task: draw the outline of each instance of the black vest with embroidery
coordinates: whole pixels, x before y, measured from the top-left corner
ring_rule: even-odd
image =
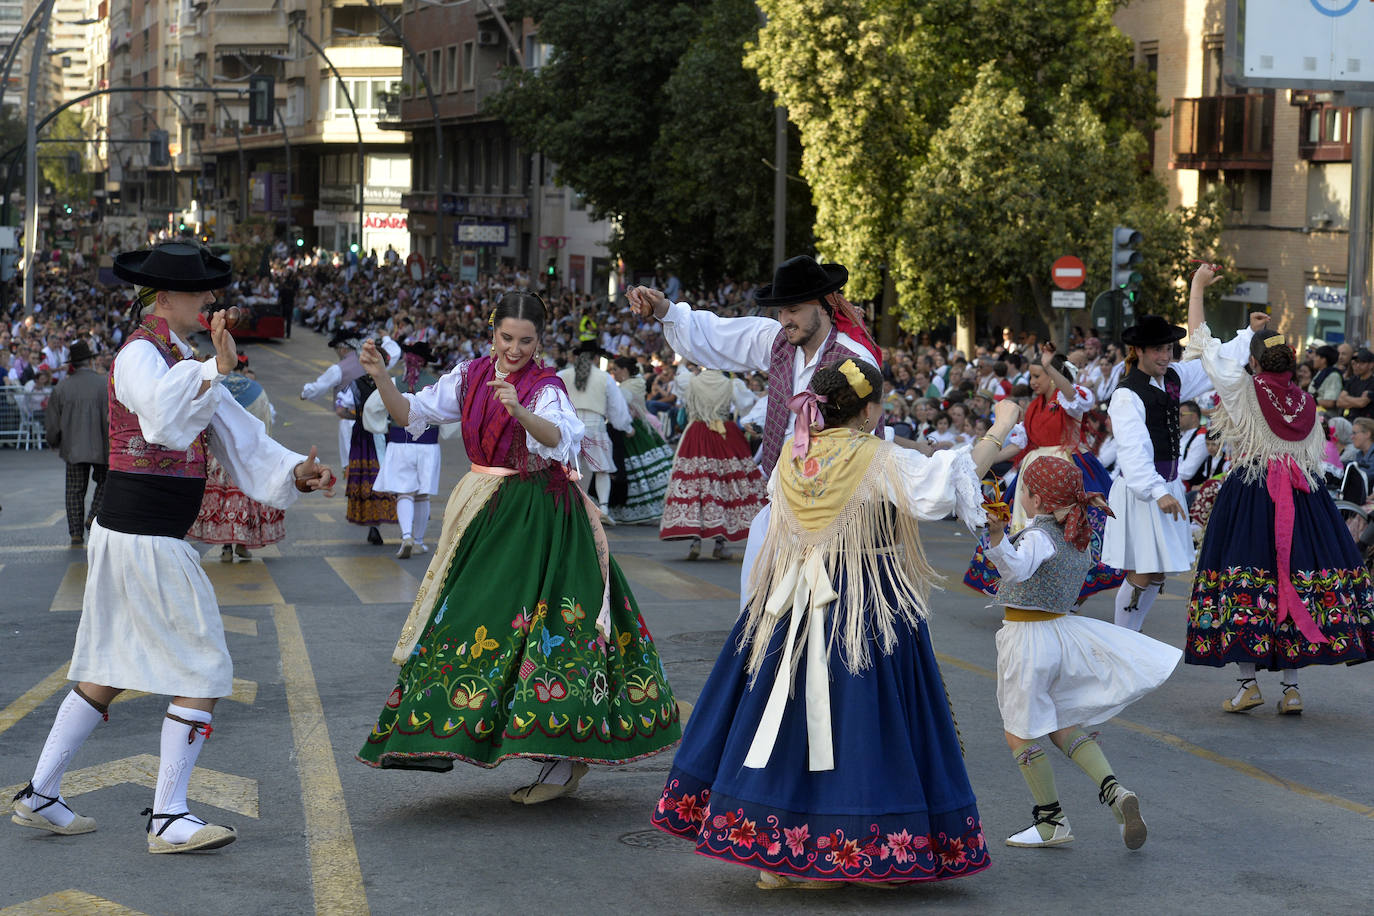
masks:
[[[1121,382],[1119,386],[1137,394],[1144,406],[1146,427],[1152,441],[1154,462],[1158,465],[1177,461],[1180,455],[1179,398],[1182,383],[1174,368],[1167,369],[1163,379],[1165,386],[1163,390],[1152,385],[1150,377],[1138,368],[1133,368]]]

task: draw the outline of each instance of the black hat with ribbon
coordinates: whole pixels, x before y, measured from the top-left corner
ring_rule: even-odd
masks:
[[[68,361],[71,366],[75,367],[90,361],[93,357],[93,351],[85,339],[78,339],[71,344]]]
[[[1123,343],[1136,347],[1148,347],[1175,343],[1186,336],[1186,331],[1182,328],[1173,325],[1160,315],[1143,315],[1134,326],[1125,330],[1121,338]]]
[[[848,271],[843,265],[818,263],[813,257],[802,255],[788,259],[776,268],[772,283],[759,289],[755,298],[756,303],[763,307],[780,307],[818,300],[842,288],[848,280]]]
[[[163,291],[196,292],[220,289],[228,286],[232,278],[232,267],[228,262],[217,257],[200,245],[181,241],[164,243],[152,248],[122,253],[115,257],[113,268],[115,275],[134,284]]]

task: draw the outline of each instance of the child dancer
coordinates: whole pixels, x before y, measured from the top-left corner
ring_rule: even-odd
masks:
[[[1046,736],[1099,785],[1099,802],[1111,807],[1128,849],[1137,849],[1146,841],[1146,825],[1140,814],[1138,797],[1119,784],[1098,743],[1081,727],[1105,721],[1164,682],[1182,657],[1179,650],[1126,628],[1074,614],[1080,587],[1093,562],[1089,547],[1091,524],[1086,507],[1106,508],[1100,494],[1084,492],[1082,471],[1061,457],[1042,456],[1021,474],[1017,496],[1033,521],[1013,538],[1005,538],[1002,522],[992,523],[989,556],[1002,576],[996,601],[1005,607],[1005,623],[997,635],[998,702],[1007,741],[1034,798],[1033,825],[1007,839],[1007,845],[1021,847],[1058,846],[1074,840],[1062,811],[1052,768],[1041,744]]]

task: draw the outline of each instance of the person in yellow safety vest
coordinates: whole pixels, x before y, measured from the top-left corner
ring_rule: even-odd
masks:
[[[583,342],[596,340],[598,335],[598,326],[591,312],[585,311],[579,321],[579,341]]]

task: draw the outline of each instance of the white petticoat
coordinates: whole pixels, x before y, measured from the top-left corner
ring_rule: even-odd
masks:
[[[163,695],[197,698],[220,698],[232,693],[232,669],[217,600],[196,548],[183,539],[129,534],[105,530],[97,520],[90,530],[83,608],[68,676],[72,680]]]
[[[1154,500],[1137,498],[1119,475],[1113,482],[1108,500],[1115,517],[1108,517],[1105,523],[1101,561],[1104,566],[1142,573],[1176,573],[1190,570],[1194,562],[1194,550],[1183,482],[1177,479],[1168,484],[1169,492],[1185,510],[1178,520],[1165,514]]]
[[[612,445],[607,429],[605,417],[595,411],[579,409],[575,412],[585,426],[585,430],[581,445],[581,457],[584,472],[589,473],[605,472],[610,474],[616,470],[612,450]]]
[[[1123,708],[1163,684],[1182,658],[1181,650],[1124,627],[1094,618],[1069,614],[1053,620],[1024,622],[1006,621],[996,635],[997,659],[997,699],[1006,732],[1027,739],[1038,738],[1067,727],[1100,723],[1118,714]]]
[[[407,494],[421,493],[434,495],[439,492],[441,461],[441,449],[438,443],[429,444],[403,443],[389,442],[381,458],[379,470],[373,485],[374,492],[384,493]]]

